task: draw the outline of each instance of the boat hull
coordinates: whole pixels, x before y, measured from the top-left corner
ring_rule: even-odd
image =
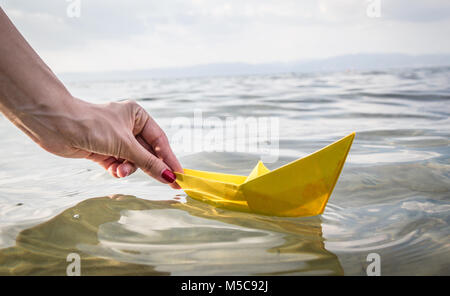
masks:
[[[294,161],[270,172],[260,161],[248,177],[244,176],[224,174],[185,169],[184,174],[177,173],[177,182],[188,195],[195,199],[210,203],[218,207],[275,216],[295,217],[304,216],[313,216],[322,214],[331,195],[341,172],[355,135],[353,133],[307,156]]]

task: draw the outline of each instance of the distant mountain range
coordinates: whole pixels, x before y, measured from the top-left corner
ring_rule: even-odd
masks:
[[[222,76],[283,73],[296,72],[319,72],[323,71],[330,72],[335,71],[358,70],[377,70],[393,68],[414,67],[425,67],[450,66],[450,54],[436,55],[438,54],[424,55],[384,54],[351,54],[322,59],[283,63],[250,64],[246,63],[221,63],[189,66],[185,67],[162,68],[148,69],[144,70],[79,73],[62,73],[57,75],[64,81],[81,81],[104,80],[130,80],[154,78],[199,77],[212,76]]]

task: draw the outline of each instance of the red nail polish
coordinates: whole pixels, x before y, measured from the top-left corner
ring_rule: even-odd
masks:
[[[168,169],[167,169],[163,171],[162,175],[161,175],[163,179],[170,183],[173,183],[175,181],[176,177],[174,173]]]

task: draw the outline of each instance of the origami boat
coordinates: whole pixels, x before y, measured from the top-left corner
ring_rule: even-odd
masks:
[[[249,176],[225,174],[188,169],[184,169],[184,173],[176,173],[178,183],[186,193],[192,198],[212,204],[218,207],[275,216],[295,217],[302,216],[313,216],[322,214],[337,181],[353,141],[355,132],[307,156],[294,161],[270,172],[260,160]]]

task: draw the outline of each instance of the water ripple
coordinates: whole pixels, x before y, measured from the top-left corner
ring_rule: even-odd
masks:
[[[382,274],[391,275],[414,274],[450,274],[449,210],[450,204],[450,67],[441,67],[334,73],[292,73],[254,76],[169,79],[154,79],[135,81],[98,81],[68,84],[69,89],[75,96],[99,103],[113,100],[136,99],[157,121],[171,139],[180,127],[172,127],[173,119],[179,117],[193,119],[195,109],[201,109],[204,118],[212,116],[223,120],[227,117],[272,116],[279,118],[279,158],[267,166],[273,169],[314,151],[351,132],[356,131],[356,137],[343,171],[324,214],[318,217],[286,219],[226,211],[196,202],[156,182],[141,172],[122,180],[111,178],[98,165],[81,160],[69,160],[55,157],[43,151],[0,116],[0,154],[9,156],[0,160],[0,274],[64,274],[66,252],[82,252],[85,274],[343,274],[364,275],[369,252],[379,253],[382,261]],[[183,153],[181,147],[173,146],[184,167],[247,175],[261,155],[244,151]],[[127,194],[109,198],[91,198],[118,193]],[[223,141],[235,141],[237,136],[226,136]]]

